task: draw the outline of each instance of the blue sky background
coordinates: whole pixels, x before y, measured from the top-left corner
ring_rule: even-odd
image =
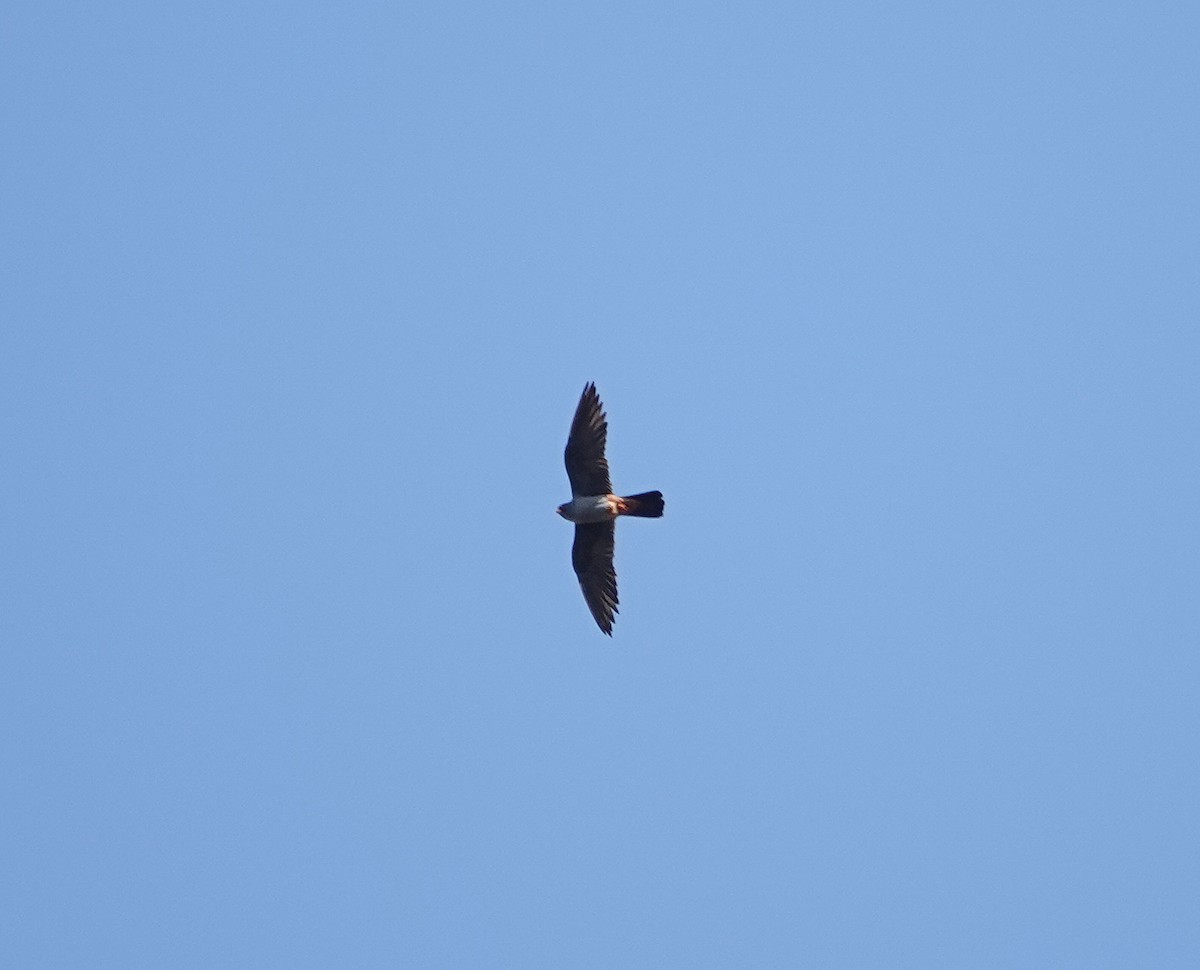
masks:
[[[17,3],[2,14],[2,508],[0,946],[10,967],[1200,967],[1200,518],[1200,85],[1200,14],[1194,4],[707,3]],[[584,381],[595,379],[610,413],[610,458],[619,490],[663,489],[667,517],[621,524],[617,548],[623,610],[611,642],[592,625],[570,569],[561,448]]]

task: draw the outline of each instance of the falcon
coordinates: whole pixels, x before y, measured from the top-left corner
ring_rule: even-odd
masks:
[[[606,455],[607,419],[593,382],[584,388],[573,419],[564,456],[572,493],[572,501],[559,505],[556,513],[576,525],[571,559],[585,600],[601,632],[611,637],[614,616],[619,610],[614,558],[615,519],[620,516],[655,518],[663,516],[664,502],[661,491],[651,491],[624,497],[613,494]]]

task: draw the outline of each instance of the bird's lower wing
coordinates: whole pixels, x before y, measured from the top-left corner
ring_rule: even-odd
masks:
[[[614,614],[618,612],[618,595],[614,564],[615,522],[611,521],[576,525],[575,536],[572,552],[572,562],[586,602],[601,631],[611,637]]]

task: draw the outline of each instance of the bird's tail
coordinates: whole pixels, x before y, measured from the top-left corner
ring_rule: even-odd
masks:
[[[661,491],[650,491],[630,496],[621,497],[618,511],[619,515],[654,518],[663,516],[664,510],[664,501]]]

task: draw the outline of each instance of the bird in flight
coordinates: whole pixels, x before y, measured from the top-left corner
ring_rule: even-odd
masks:
[[[618,516],[655,518],[663,516],[664,504],[662,492],[653,491],[622,497],[613,494],[605,451],[607,434],[607,419],[594,384],[589,382],[584,389],[573,419],[564,456],[573,499],[557,507],[558,514],[575,525],[572,562],[586,602],[601,631],[611,637],[614,614],[618,612],[618,597],[615,570],[613,565],[615,521]]]

